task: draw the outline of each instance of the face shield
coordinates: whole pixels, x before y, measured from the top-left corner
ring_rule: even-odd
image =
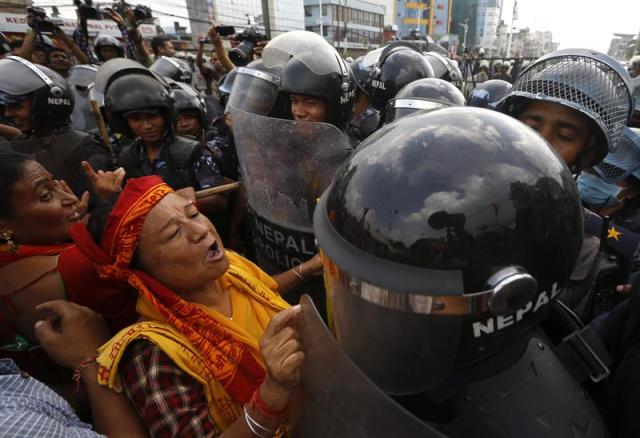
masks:
[[[18,57],[11,56],[0,60],[0,93],[7,98],[11,96],[25,96],[46,85],[52,83],[51,79],[36,66],[30,62]]]
[[[230,96],[228,104],[235,109],[254,114],[267,116],[271,111],[277,100],[280,88],[280,78],[265,72],[245,67],[238,67],[237,73]]]
[[[98,68],[96,76],[95,85],[96,93],[104,94],[112,79],[126,71],[130,71],[132,73],[140,73],[150,75],[149,69],[137,62],[126,58],[114,58],[114,59],[107,61]]]

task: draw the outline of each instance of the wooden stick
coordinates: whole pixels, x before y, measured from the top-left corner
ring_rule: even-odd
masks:
[[[99,107],[97,101],[93,100],[90,100],[91,109],[98,126],[102,138],[105,145],[111,149],[110,139],[106,125],[103,118]]]
[[[196,192],[196,199],[199,199],[217,194],[224,193],[230,191],[236,190],[240,187],[241,183],[239,182],[233,182],[202,190]]]

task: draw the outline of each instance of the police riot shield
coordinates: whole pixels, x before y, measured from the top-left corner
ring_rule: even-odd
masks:
[[[70,70],[70,75],[67,79],[67,83],[70,91],[74,99],[74,108],[71,117],[71,124],[72,128],[84,131],[91,131],[97,129],[97,122],[91,110],[89,92],[90,85],[95,82],[97,68],[90,65],[76,65]]]
[[[442,438],[447,437],[417,418],[384,393],[370,380],[363,374],[342,350],[320,317],[312,300],[307,296],[303,296],[301,300],[302,311],[297,326],[305,354],[305,359],[302,365],[301,384],[290,405],[291,409],[288,420],[288,429],[292,437],[327,437],[342,438],[399,437]]]
[[[350,149],[348,138],[333,125],[322,123],[302,122],[272,118],[249,113],[230,106],[239,163],[251,216],[251,224],[259,265],[271,274],[289,269],[312,257],[317,252],[312,229],[312,218],[317,199],[329,185],[336,171],[348,156]]]

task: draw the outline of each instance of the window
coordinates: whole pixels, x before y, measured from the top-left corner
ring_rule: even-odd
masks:
[[[322,16],[326,16],[327,14],[327,5],[322,5]]]
[[[304,11],[305,9],[305,17],[311,17],[312,15],[312,7],[310,6],[305,6]]]

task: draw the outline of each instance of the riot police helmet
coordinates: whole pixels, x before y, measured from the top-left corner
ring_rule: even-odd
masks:
[[[478,108],[448,108],[437,111],[408,116],[384,127],[364,141],[338,171],[331,186],[324,192],[314,213],[314,230],[323,258],[325,278],[338,342],[358,367],[386,393],[400,395],[418,394],[433,389],[453,375],[460,377],[466,368],[518,341],[537,326],[571,276],[583,239],[583,219],[579,197],[570,171],[540,136],[517,120],[500,113]]]
[[[188,63],[180,58],[174,57],[160,56],[149,68],[149,70],[163,77],[167,77],[176,81],[182,82],[190,84],[192,81],[192,70]]]
[[[118,57],[124,57],[124,49],[121,42],[115,37],[111,35],[104,34],[100,34],[95,38],[94,43],[95,53],[100,61],[106,61],[102,53],[102,48],[106,47],[110,47],[116,50],[118,54]]]
[[[326,103],[326,122],[344,130],[352,117],[355,100],[355,85],[350,68],[333,47],[323,38],[313,32],[303,31],[293,31],[280,35],[269,42],[265,47],[262,56],[265,66],[272,68],[279,66],[283,67],[281,82],[281,90],[289,95],[301,95],[319,98]]]
[[[173,92],[174,107],[175,115],[186,114],[194,115],[198,118],[201,128],[206,129],[210,123],[207,115],[205,103],[195,88],[188,84],[183,82],[168,79],[167,81]]]
[[[622,136],[615,150],[607,155],[604,159],[593,168],[602,178],[611,183],[615,183],[632,176],[640,181],[640,129],[631,127],[626,127],[623,132]]]
[[[581,169],[591,166],[602,160],[607,153],[614,150],[630,117],[633,105],[629,75],[618,61],[605,54],[587,49],[564,49],[546,55],[538,59],[519,75],[513,86],[498,106],[504,112],[518,118],[530,101],[541,101],[563,105],[580,113],[590,121],[593,127],[588,143],[576,160],[575,166]]]
[[[456,62],[436,52],[428,52],[424,54],[424,56],[431,66],[433,70],[435,78],[439,78],[449,82],[460,82],[462,78],[462,74]]]
[[[384,48],[379,54],[379,58],[372,72],[372,106],[379,111],[383,111],[388,103],[403,87],[416,80],[426,78],[431,78],[435,76],[432,68],[419,50],[406,45],[400,45],[392,43]]]
[[[372,95],[371,94],[371,81],[373,69],[373,65],[367,65],[364,61],[365,58],[362,56],[355,59],[350,65],[358,90],[368,96]]]
[[[234,68],[234,69],[227,73],[222,76],[218,81],[218,88],[220,99],[220,104],[222,108],[225,108],[227,104],[229,98],[238,72],[238,68]]]
[[[452,84],[442,79],[429,78],[414,81],[407,85],[399,91],[395,98],[390,101],[385,112],[386,123],[389,123],[399,118],[416,112],[431,111],[448,107],[465,105],[465,100],[461,91]]]
[[[159,78],[159,76],[140,63],[136,61],[126,58],[114,58],[104,63],[98,68],[95,81],[94,92],[100,94],[104,94],[106,90],[112,81],[122,76],[135,73]]]
[[[495,109],[498,102],[501,101],[512,87],[512,84],[506,81],[499,79],[491,79],[479,84],[471,93],[468,99],[468,105],[471,106],[491,109]]]
[[[162,78],[138,73],[132,73],[118,77],[111,81],[105,93],[105,106],[111,125],[115,130],[132,138],[133,134],[126,119],[128,115],[137,112],[158,112],[163,116],[166,130],[170,130],[174,119],[174,109],[173,94],[171,88]]]
[[[32,63],[18,56],[9,56],[0,60],[0,105],[4,106],[31,99],[31,120],[35,126],[51,125],[49,126],[63,125],[67,123],[74,107],[74,99],[64,78],[50,68]]]

